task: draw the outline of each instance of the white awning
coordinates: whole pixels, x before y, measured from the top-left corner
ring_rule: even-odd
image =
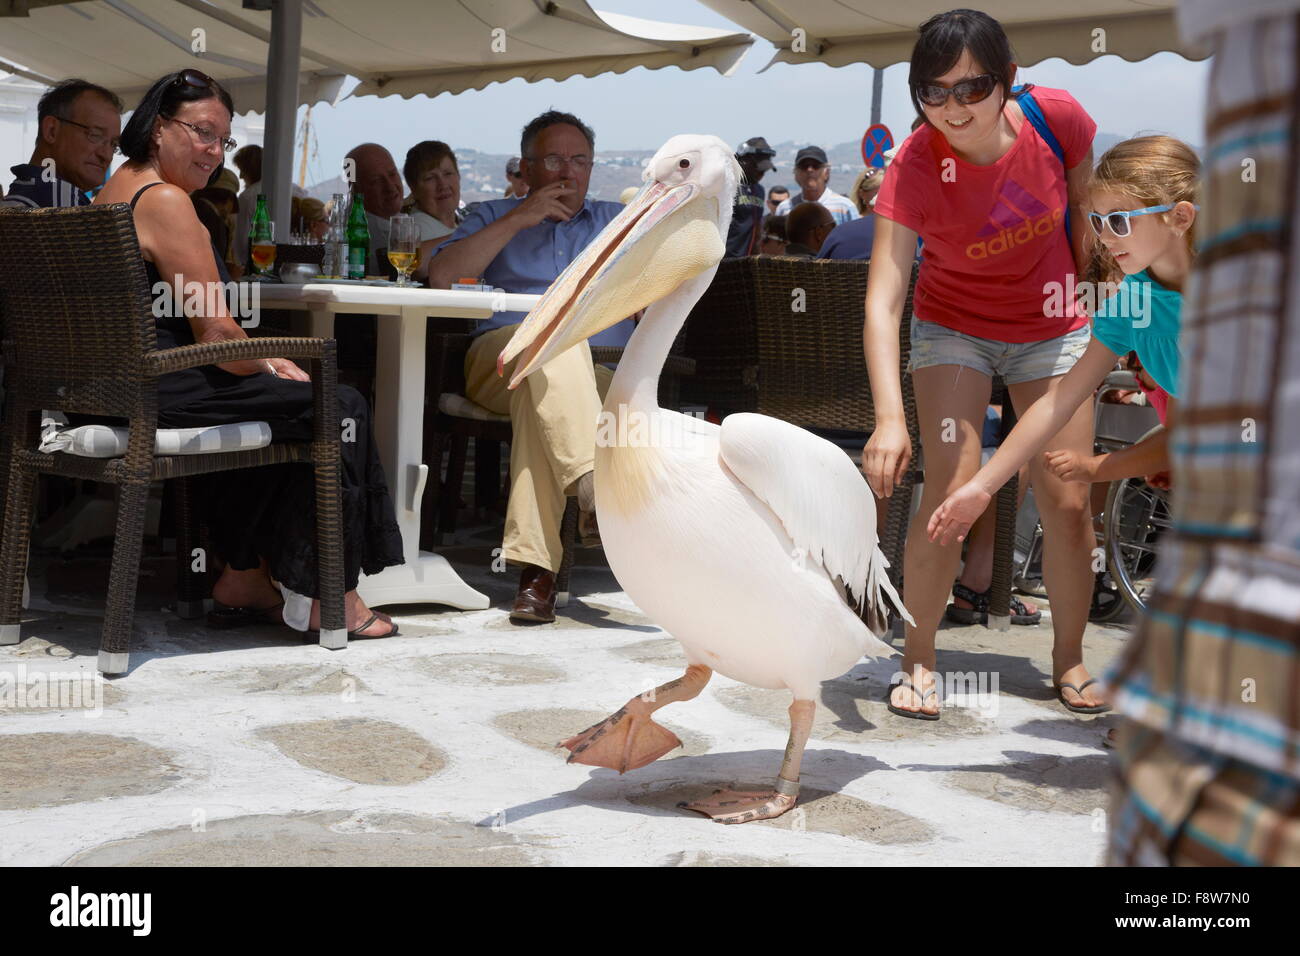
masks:
[[[862,62],[880,69],[909,59],[917,37],[917,28],[931,16],[955,8],[952,0],[700,0],[704,5],[778,47],[770,63],[821,63],[835,67]],[[1112,53],[1132,62],[1160,52],[1169,50],[1197,60],[1208,55],[1182,43],[1175,23],[1175,0],[988,0],[976,5],[1002,24],[1022,67],[1056,56],[1076,65]]]
[[[530,81],[625,71],[634,67],[712,68],[730,74],[754,40],[748,34],[667,24],[595,12],[585,0],[478,0],[472,3],[437,3],[425,0],[306,0],[303,7],[299,103],[336,100],[348,75],[362,81],[352,95],[402,95],[454,93],[521,76]],[[272,13],[243,8],[241,0],[86,0],[79,2],[0,0],[0,69],[47,84],[75,75],[115,90],[130,107],[159,75],[186,68],[200,69],[229,86],[239,112],[263,111]],[[26,8],[28,16],[6,16]]]

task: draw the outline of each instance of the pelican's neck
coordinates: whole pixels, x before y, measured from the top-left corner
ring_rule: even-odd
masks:
[[[620,405],[632,410],[648,413],[658,409],[658,388],[659,378],[673,343],[694,306],[710,285],[717,270],[717,266],[686,281],[671,294],[647,307],[643,316],[637,325],[620,360],[604,404],[606,410],[616,411]]]

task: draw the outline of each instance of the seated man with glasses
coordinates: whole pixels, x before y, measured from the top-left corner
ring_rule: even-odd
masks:
[[[494,412],[511,416],[513,431],[510,468],[511,482],[503,549],[506,560],[524,566],[510,618],[515,621],[545,622],[554,621],[555,578],[563,553],[560,531],[566,494],[577,494],[585,523],[590,525],[595,514],[592,487],[596,424],[613,373],[593,364],[587,342],[553,359],[513,391],[507,389],[510,369],[503,378],[497,375],[496,360],[524,317],[522,313],[502,312],[482,324],[465,363],[467,397]],[[594,155],[594,132],[572,114],[549,111],[532,120],[521,133],[521,173],[529,188],[527,197],[479,202],[429,262],[429,285],[445,289],[462,278],[483,278],[487,284],[514,293],[541,293],[624,206],[619,203],[586,198]],[[625,320],[590,338],[593,345],[624,346],[634,325]]]
[[[38,106],[38,127],[36,144],[29,163],[11,167],[15,178],[1,205],[22,208],[41,208],[88,205],[87,191],[100,187],[105,181],[112,158],[119,142],[123,104],[113,92],[80,79],[68,79],[54,86],[41,97]]]

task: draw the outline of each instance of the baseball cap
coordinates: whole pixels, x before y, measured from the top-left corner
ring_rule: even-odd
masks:
[[[796,167],[805,160],[810,159],[814,160],[820,165],[828,165],[828,157],[822,148],[814,146],[809,146],[798,151],[795,160]]]
[[[765,138],[761,137],[753,137],[740,144],[736,151],[735,156],[740,157],[749,155],[758,156],[757,169],[764,171],[775,169],[770,157],[775,156],[775,150],[770,147]]]

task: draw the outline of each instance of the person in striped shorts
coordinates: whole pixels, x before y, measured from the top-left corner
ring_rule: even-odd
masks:
[[[1109,862],[1114,865],[1300,865],[1300,239],[1293,231],[1300,191],[1300,0],[1184,0],[1178,12],[1184,36],[1214,53],[1207,110],[1206,199],[1197,259],[1184,307],[1180,393],[1171,439],[1174,532],[1161,542],[1161,578],[1147,618],[1108,680],[1126,717],[1117,745],[1118,773],[1110,813]]]

